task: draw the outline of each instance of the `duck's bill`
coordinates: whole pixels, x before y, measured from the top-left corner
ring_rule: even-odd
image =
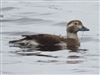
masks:
[[[80,30],[79,28],[79,31],[89,31],[89,29],[83,26]]]

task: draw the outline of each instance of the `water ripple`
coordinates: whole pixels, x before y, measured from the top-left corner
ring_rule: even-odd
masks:
[[[28,35],[31,34],[29,35],[37,34],[35,32],[31,32],[25,31],[27,32],[23,31],[25,32],[4,32],[0,33],[0,34],[13,35]]]
[[[12,22],[16,23],[27,24],[40,23],[44,23],[47,22],[45,23],[52,22],[51,20],[47,20],[38,18],[28,18],[24,17],[26,18],[23,17],[22,18],[16,19],[1,19],[0,22]]]
[[[62,26],[66,26],[67,23],[65,22],[58,22],[60,23],[56,23],[53,25]]]
[[[86,36],[80,38],[81,42],[89,42],[94,41],[99,42],[100,40],[96,38],[89,36],[84,37]]]
[[[9,11],[17,8],[15,7],[2,7],[4,8],[0,8],[1,11]]]

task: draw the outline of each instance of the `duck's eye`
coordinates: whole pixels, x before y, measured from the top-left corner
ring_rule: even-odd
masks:
[[[78,25],[78,23],[73,23],[76,25]]]

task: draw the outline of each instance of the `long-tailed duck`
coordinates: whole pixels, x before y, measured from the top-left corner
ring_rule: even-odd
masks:
[[[17,40],[9,41],[10,44],[13,44],[13,47],[26,48],[30,49],[28,50],[32,50],[47,51],[56,51],[64,49],[68,49],[72,51],[74,51],[79,50],[77,49],[81,46],[80,45],[79,39],[77,33],[79,31],[89,31],[89,29],[83,26],[82,22],[79,20],[73,20],[69,22],[68,21],[67,27],[67,31],[66,29],[67,33],[67,37],[65,38],[61,36],[49,34],[42,34],[28,35],[22,35],[24,38]]]

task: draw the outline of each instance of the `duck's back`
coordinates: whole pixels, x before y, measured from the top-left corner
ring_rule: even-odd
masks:
[[[60,36],[47,34],[38,34],[34,35],[21,35],[25,37],[24,40],[34,40],[39,43],[43,45],[50,45],[54,44],[59,43],[62,41],[66,41],[64,40],[66,39]]]

